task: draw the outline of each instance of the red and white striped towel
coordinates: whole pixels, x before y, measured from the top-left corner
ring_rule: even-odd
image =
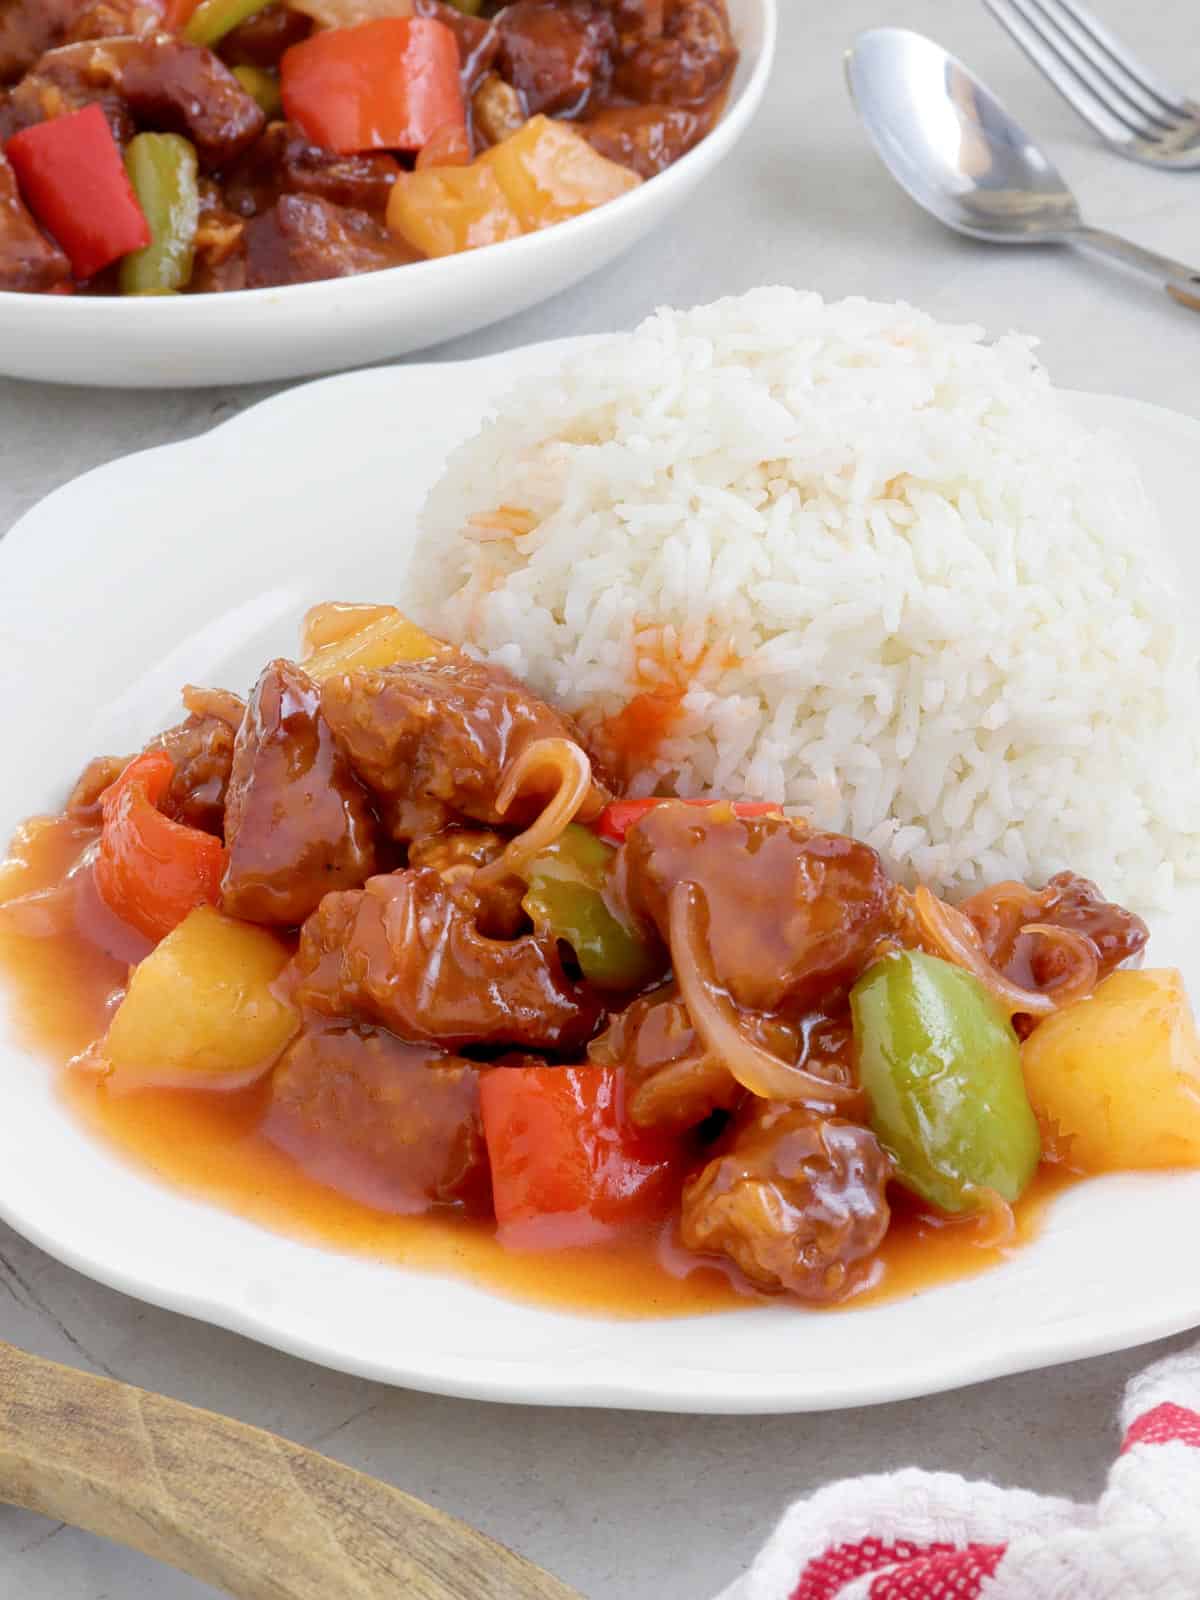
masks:
[[[1155,1364],[1129,1384],[1121,1413],[1123,1443],[1099,1502],[1090,1506],[917,1469],[834,1484],[790,1508],[752,1567],[719,1600],[1200,1600],[1200,1352],[1199,1348]]]

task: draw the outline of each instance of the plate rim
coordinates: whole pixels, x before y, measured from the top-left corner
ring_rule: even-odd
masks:
[[[610,1371],[544,1368],[479,1357],[432,1360],[427,1348],[416,1365],[393,1359],[387,1363],[319,1343],[253,1306],[155,1281],[118,1260],[76,1247],[70,1235],[69,1210],[44,1221],[36,1198],[9,1194],[0,1185],[0,1218],[45,1252],[92,1279],[139,1300],[227,1329],[316,1364],[380,1381],[442,1394],[513,1403],[711,1414],[785,1414],[864,1406],[952,1389],[1014,1373],[1131,1348],[1200,1323],[1200,1289],[1190,1306],[1180,1291],[1156,1297],[1137,1317],[1109,1313],[1063,1340],[1052,1325],[1036,1325],[1031,1336],[1013,1340],[1003,1349],[907,1364],[899,1382],[882,1375],[869,1384],[849,1383],[818,1395],[786,1392],[791,1374],[740,1370],[736,1375],[677,1363],[650,1378],[639,1372],[624,1380]],[[323,409],[328,385],[355,385],[365,388],[419,385],[428,368],[463,370],[532,368],[602,336],[552,341],[454,363],[426,362],[333,375],[273,395],[189,439],[115,458],[60,486],[24,513],[0,542],[0,575],[15,560],[19,566],[61,528],[60,505],[86,488],[128,472],[132,463],[173,451],[203,453],[216,437],[273,426],[292,407]],[[1158,429],[1200,445],[1200,420],[1154,404],[1118,396],[1062,391],[1072,401],[1139,414]],[[236,1217],[237,1223],[282,1245],[328,1258],[342,1255]],[[146,1191],[162,1193],[162,1185],[127,1162],[121,1162]],[[589,1319],[539,1306],[537,1312],[577,1327]],[[180,1198],[200,1211],[222,1209],[176,1189]],[[446,1280],[434,1270],[406,1274],[432,1283]],[[833,1315],[868,1316],[898,1302]],[[6,1048],[20,1048],[5,1035],[0,1041]],[[506,1299],[476,1284],[488,1298]],[[1120,1184],[1118,1176],[1090,1183]]]

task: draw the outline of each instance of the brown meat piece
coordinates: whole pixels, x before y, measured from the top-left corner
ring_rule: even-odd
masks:
[[[265,127],[265,114],[213,52],[164,33],[141,39],[125,37],[66,45],[47,53],[9,95],[8,132],[97,102],[104,110],[118,142],[127,142],[135,126],[183,134],[195,145],[201,166],[209,170],[226,166],[252,144]]]
[[[64,42],[71,43],[121,36],[145,37],[156,32],[162,27],[167,0],[88,0],[67,31]]]
[[[48,50],[60,42],[87,0],[0,0],[0,85],[16,81]]]
[[[862,1286],[891,1220],[885,1192],[891,1165],[872,1133],[859,1125],[759,1101],[752,1116],[735,1133],[726,1152],[714,1158],[683,1190],[680,1237],[686,1248],[703,1254],[727,1256],[759,1290],[786,1291],[810,1302],[836,1302]]]
[[[699,1124],[715,1111],[733,1111],[747,1094],[720,1059],[709,1054],[693,1028],[688,1010],[673,981],[639,998],[621,1012],[611,1015],[606,1028],[589,1046],[589,1059],[600,1065],[619,1066],[625,1069],[626,1103],[630,1119],[639,1126],[682,1132]],[[849,1018],[806,1017],[801,1025],[792,1025],[775,1016],[752,1013],[743,1018],[746,1031],[755,1042],[785,1063],[796,1066],[844,1086],[853,1082]]]
[[[491,1210],[491,1181],[479,1107],[478,1074],[472,1065],[424,1046],[410,1045],[379,1029],[343,1025],[307,1026],[274,1068],[264,1131],[269,1140],[289,1154],[312,1179],[379,1211],[398,1214],[418,1214],[441,1208],[488,1216]]]
[[[600,154],[636,172],[646,180],[675,163],[708,133],[716,120],[716,110],[657,105],[606,107],[580,124],[580,131]]]
[[[246,272],[245,260],[244,221],[225,206],[222,189],[213,179],[201,178],[199,182],[199,210],[192,277],[188,287],[190,292],[218,292],[244,288]]]
[[[673,982],[636,1000],[624,1010],[611,1016],[607,1028],[588,1047],[589,1060],[597,1065],[623,1067],[628,1116],[637,1126],[681,1132],[698,1125],[716,1110],[733,1110],[745,1094],[724,1063],[708,1054],[693,1029],[688,1012]]]
[[[377,868],[374,840],[376,825],[365,796],[320,712],[320,691],[299,667],[279,659],[269,665],[257,682],[236,740],[225,808],[225,841],[230,854],[221,885],[221,909],[248,921],[285,926],[297,926],[315,910],[326,892],[359,887]]]
[[[504,834],[488,829],[451,828],[442,832],[426,836],[414,842],[409,850],[408,863],[412,868],[426,867],[437,872],[448,882],[470,882],[477,871],[498,858],[508,842]]]
[[[135,119],[142,125],[187,136],[195,146],[201,167],[209,171],[227,166],[257,139],[267,123],[264,112],[228,69],[211,51],[165,36],[133,43],[121,78],[121,90]]]
[[[0,290],[22,292],[43,292],[70,281],[71,269],[66,254],[40,230],[21,198],[13,169],[0,149]]]
[[[191,294],[229,292],[246,288],[244,252],[239,248],[234,253],[218,259],[197,257],[193,270],[192,278],[186,292]]]
[[[312,194],[337,206],[349,207],[381,216],[385,212],[391,190],[400,169],[394,157],[382,152],[340,156],[312,144],[295,123],[273,123],[224,179],[224,201],[234,213],[246,218],[268,211],[282,194]]]
[[[414,841],[408,850],[408,865],[412,868],[428,868],[436,872],[448,883],[465,883],[471,886],[479,902],[476,919],[481,931],[493,939],[513,939],[530,927],[521,903],[527,885],[516,877],[507,877],[489,884],[482,891],[474,884],[475,874],[500,856],[508,842],[505,836],[492,830],[452,828]]]
[[[578,739],[571,723],[502,670],[460,658],[442,662],[425,662],[356,671],[331,678],[324,685],[322,707],[360,777],[380,799],[385,820],[398,840],[412,840],[461,818],[519,828],[527,826],[540,811],[544,796],[520,796],[501,819],[494,806],[501,775],[520,750],[538,738]]]
[[[593,1031],[599,1008],[589,995],[565,976],[555,943],[531,935],[507,942],[486,938],[477,927],[478,902],[468,884],[446,882],[436,871],[425,868],[371,878],[363,889],[327,895],[304,926],[289,976],[297,1003],[319,1012],[382,1024],[406,1039],[427,1041],[451,1050],[479,1044],[560,1050],[582,1045]]]
[[[520,93],[529,116],[543,113],[566,116],[579,115],[593,96],[605,92],[618,39],[611,15],[592,0],[517,0],[502,11],[496,23],[500,37],[495,69]]]
[[[454,33],[458,44],[464,93],[468,98],[493,66],[499,45],[499,31],[493,22],[467,13],[441,0],[414,0],[414,14],[441,21]]]
[[[650,35],[639,32],[623,36],[621,56],[614,75],[614,88],[633,101],[694,107],[710,99],[726,85],[736,66],[738,54],[721,0],[666,0],[661,33]]]
[[[1095,947],[1101,979],[1143,950],[1150,934],[1142,918],[1105,899],[1095,884],[1068,871],[1056,875],[1038,892],[1018,883],[1002,884],[976,894],[959,907],[978,929],[989,958],[1013,981],[1025,988],[1049,989],[1064,978],[1071,961],[1060,947],[1022,929],[1033,923],[1065,928],[1086,936]]]
[[[176,767],[162,805],[163,812],[174,820],[222,837],[226,791],[232,763],[236,729],[227,716],[194,713],[181,723],[150,740],[145,749],[166,751]],[[67,813],[80,821],[98,825],[101,819],[100,800],[104,790],[120,776],[132,757],[101,756],[90,760],[73,787],[67,802]],[[222,699],[239,705],[238,697],[215,691]],[[200,701],[208,691],[193,691]]]
[[[491,146],[499,143],[517,132],[528,120],[520,94],[512,85],[495,73],[490,73],[475,91],[471,100],[471,119],[476,141]]]
[[[707,906],[707,938],[716,980],[740,1006],[795,1019],[827,1005],[856,979],[878,942],[891,928],[892,887],[874,850],[842,835],[809,831],[804,824],[777,815],[739,819],[727,802],[703,808],[668,802],[649,810],[629,831],[614,868],[629,910],[653,923],[664,940],[669,940],[669,896],[677,882],[697,884]]]
[[[309,37],[313,26],[310,18],[286,5],[273,5],[255,14],[244,23],[227,33],[217,47],[221,58],[229,65],[247,65],[265,69],[277,68],[285,50]]]
[[[86,41],[48,51],[0,103],[0,144],[21,129],[98,103],[118,144],[124,146],[137,130],[120,88],[124,54],[136,41]]]
[[[651,38],[659,36],[662,31],[667,0],[605,0],[622,37],[636,35]]]
[[[355,275],[401,265],[418,257],[369,214],[336,205],[312,195],[282,196],[270,210],[246,223],[246,288],[271,287]]]
[[[226,793],[232,767],[236,730],[222,717],[194,715],[150,741],[146,748],[165,750],[175,764],[175,771],[163,803],[163,810],[175,820],[219,837],[223,835]]]

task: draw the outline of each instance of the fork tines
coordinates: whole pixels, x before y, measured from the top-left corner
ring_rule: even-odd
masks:
[[[1107,139],[1121,147],[1138,141],[1150,145],[1171,146],[1181,129],[1195,127],[1200,108],[1162,82],[1077,0],[984,0],[989,9],[1082,117]]]

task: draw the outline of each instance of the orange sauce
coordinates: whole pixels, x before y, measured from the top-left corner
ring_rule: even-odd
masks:
[[[56,889],[90,835],[62,819],[49,819],[25,830],[0,870],[0,971],[9,989],[18,1035],[55,1070],[65,1110],[144,1173],[278,1233],[413,1269],[462,1276],[510,1297],[566,1309],[625,1317],[671,1317],[762,1305],[721,1270],[690,1256],[672,1242],[670,1227],[629,1233],[601,1245],[524,1253],[507,1250],[496,1240],[494,1225],[453,1216],[398,1217],[381,1213],[311,1179],[262,1135],[267,1084],[236,1092],[161,1090],[117,1091],[107,1080],[67,1063],[103,1032],[128,970],[125,961],[107,954],[82,930],[90,927],[86,896],[72,914]],[[913,1213],[897,1214],[882,1251],[874,1283],[847,1305],[897,1298],[982,1272],[1033,1236],[1051,1198],[1072,1179],[1046,1168],[1017,1208],[1017,1235],[1004,1245],[984,1242],[975,1224],[939,1224]],[[49,891],[45,903],[2,904],[41,890]]]
[[[706,673],[727,671],[738,665],[739,659],[730,644],[706,646],[700,653],[688,656],[673,632],[658,626],[642,627],[636,636],[633,678],[634,692],[621,709],[589,728],[590,741],[610,772],[624,783],[654,760],[662,745],[682,717],[684,697],[692,683],[702,679]]]
[[[661,745],[679,720],[685,691],[682,687],[673,686],[659,690],[637,692],[619,712],[604,719],[595,732],[595,744],[607,767],[624,781],[636,770],[652,761]]]

